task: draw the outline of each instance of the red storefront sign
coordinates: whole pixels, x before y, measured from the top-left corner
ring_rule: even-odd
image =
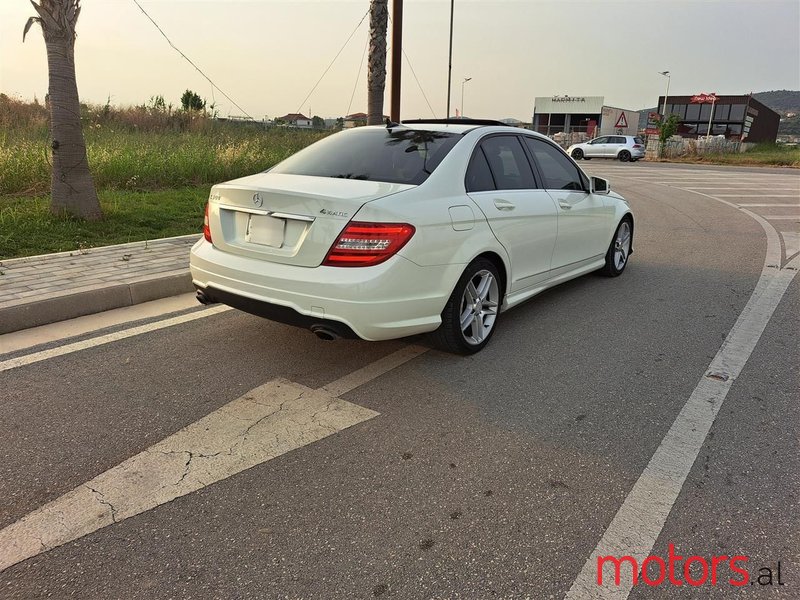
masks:
[[[705,93],[701,93],[691,97],[691,103],[714,103],[718,100],[718,96],[714,93],[707,94]]]

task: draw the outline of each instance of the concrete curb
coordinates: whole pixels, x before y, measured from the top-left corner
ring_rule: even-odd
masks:
[[[195,291],[188,268],[184,273],[169,273],[162,276],[152,276],[141,281],[101,287],[15,305],[0,309],[0,335],[78,317]]]

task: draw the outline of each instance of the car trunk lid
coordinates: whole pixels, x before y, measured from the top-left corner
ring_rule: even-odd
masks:
[[[328,251],[350,219],[365,203],[414,187],[410,185],[340,178],[328,178],[297,175],[261,173],[214,186],[211,191],[209,216],[213,243],[222,251],[272,262],[310,267],[320,266]]]

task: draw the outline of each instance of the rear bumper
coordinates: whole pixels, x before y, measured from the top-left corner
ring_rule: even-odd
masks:
[[[398,255],[377,266],[358,268],[324,267],[301,267],[270,262],[223,252],[201,238],[190,252],[190,269],[195,287],[208,298],[272,320],[308,328],[321,323],[344,337],[357,337],[373,341],[397,338],[435,330],[441,323],[441,312],[465,265],[449,265],[422,267]]]

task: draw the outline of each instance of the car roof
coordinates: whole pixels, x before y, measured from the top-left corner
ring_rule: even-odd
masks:
[[[399,127],[416,130],[444,132],[463,135],[480,128],[489,128],[493,131],[501,131],[540,135],[528,129],[521,128],[498,121],[492,120],[459,118],[457,119],[424,119],[404,120],[399,123],[391,122],[385,125],[368,126],[367,129],[386,128],[393,129]]]

